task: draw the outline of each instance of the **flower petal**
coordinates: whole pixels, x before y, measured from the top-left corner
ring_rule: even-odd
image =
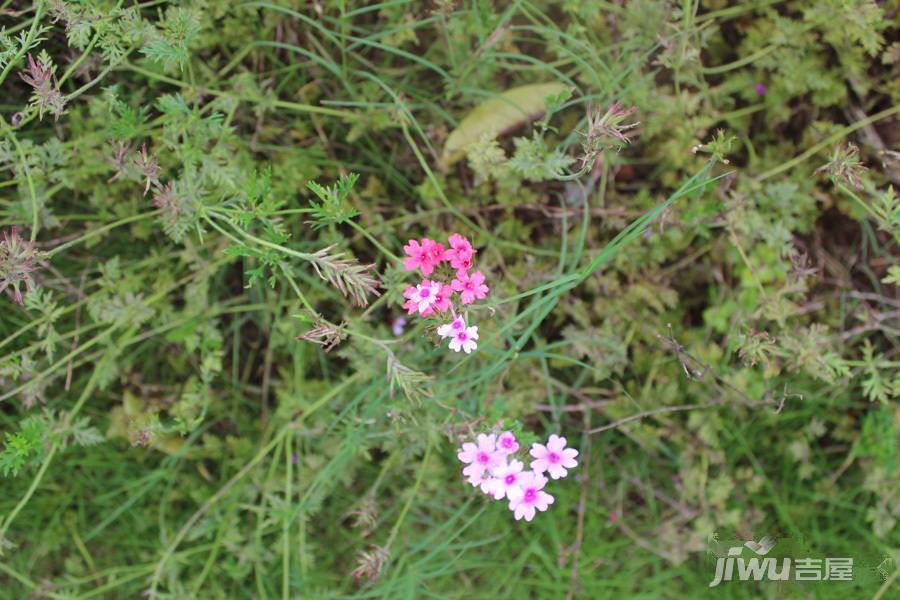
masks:
[[[551,451],[556,452],[560,452],[566,445],[566,439],[555,434],[552,434],[549,438],[547,446]]]
[[[548,452],[547,448],[543,445],[535,442],[530,450],[530,455],[536,458],[543,458]]]

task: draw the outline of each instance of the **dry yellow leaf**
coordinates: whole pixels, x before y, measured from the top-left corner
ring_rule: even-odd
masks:
[[[516,87],[486,101],[475,108],[462,120],[457,128],[448,136],[443,151],[440,164],[441,168],[445,169],[462,159],[465,155],[466,148],[486,135],[493,138],[528,121],[538,117],[546,111],[545,98],[559,94],[568,87],[563,84],[555,82],[552,83],[532,84]]]

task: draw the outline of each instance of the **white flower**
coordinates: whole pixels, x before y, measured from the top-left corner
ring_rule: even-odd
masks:
[[[426,282],[416,285],[416,290],[413,298],[417,305],[418,310],[420,314],[424,312],[437,302],[442,285],[438,282]]]
[[[478,347],[475,341],[479,338],[477,326],[471,326],[454,334],[449,343],[449,348],[455,352],[463,351],[467,354],[472,353],[470,352]]]
[[[466,324],[462,316],[458,316],[450,323],[443,325],[438,328],[437,333],[441,338],[453,337],[457,333],[466,329]]]

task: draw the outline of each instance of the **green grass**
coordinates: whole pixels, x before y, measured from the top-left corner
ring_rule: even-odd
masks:
[[[669,598],[888,598],[897,591],[897,330],[899,205],[886,190],[896,179],[896,5],[853,0],[812,3],[637,0],[629,3],[556,1],[127,3],[108,0],[61,4],[38,1],[32,11],[0,13],[1,40],[0,231],[17,230],[40,251],[25,306],[0,298],[0,598]],[[445,239],[457,230],[473,241],[492,292],[467,313],[482,333],[476,353],[453,355],[438,343],[432,321],[411,316],[401,337],[390,331],[414,276],[399,261],[408,239]],[[577,470],[547,486],[556,502],[528,524],[462,481],[458,444],[490,428],[513,429],[525,444],[557,432],[581,451]],[[713,589],[712,541],[759,539],[777,537],[777,556],[854,557],[853,582],[728,583]],[[560,82],[571,90],[545,116],[496,132],[488,121],[464,160],[442,171],[443,142],[473,108],[522,84]],[[65,113],[54,116],[19,76],[28,53],[56,70],[48,85],[66,97]],[[590,125],[589,106],[604,112],[613,102],[636,109],[630,145]],[[318,327],[342,338],[332,351],[301,337]],[[0,283],[26,260],[0,255]],[[332,185],[353,172],[359,180],[315,195],[306,184]],[[160,167],[144,173],[134,160],[143,146]],[[367,276],[380,282],[378,297],[366,289]]]

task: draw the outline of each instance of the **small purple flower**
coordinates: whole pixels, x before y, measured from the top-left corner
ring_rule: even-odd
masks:
[[[767,89],[765,85],[761,83],[756,83],[754,86],[755,91],[757,95],[757,96],[761,97],[765,95],[767,93]]]
[[[401,316],[394,320],[392,327],[392,332],[395,337],[401,336],[404,332],[405,326],[407,322],[405,318]]]

